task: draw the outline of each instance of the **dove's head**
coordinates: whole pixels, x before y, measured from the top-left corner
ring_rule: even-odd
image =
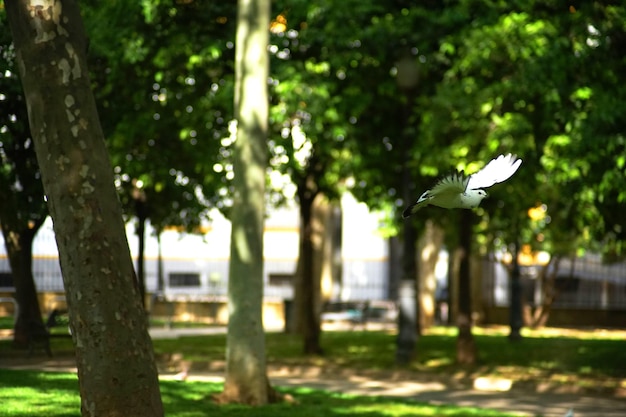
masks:
[[[464,199],[464,203],[465,207],[470,208],[474,208],[478,206],[484,198],[486,198],[488,195],[484,190],[480,189],[471,190],[467,191]]]

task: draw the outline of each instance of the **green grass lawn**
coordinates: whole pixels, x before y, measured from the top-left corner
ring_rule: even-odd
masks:
[[[269,365],[284,366],[318,366],[328,371],[349,369],[353,370],[386,372],[393,371],[413,372],[417,374],[449,378],[468,383],[478,376],[494,376],[512,379],[516,383],[526,383],[549,382],[555,386],[566,385],[606,393],[626,388],[626,340],[621,336],[608,336],[600,332],[562,332],[566,335],[557,336],[555,330],[533,331],[525,330],[523,340],[512,343],[506,338],[506,328],[494,329],[474,328],[474,335],[478,351],[478,363],[473,366],[458,366],[455,362],[456,328],[431,328],[418,340],[416,357],[409,367],[400,369],[395,366],[395,334],[388,332],[341,331],[323,332],[322,339],[325,356],[308,357],[301,354],[302,343],[299,336],[281,333],[268,333],[266,340],[267,357]],[[154,340],[155,353],[161,364],[166,364],[173,357],[205,366],[209,363],[223,362],[225,354],[226,335],[211,335]],[[71,338],[51,338],[52,350],[56,356],[71,356],[73,351]],[[12,351],[9,341],[0,341],[0,356],[21,356],[25,353]]]
[[[296,401],[291,403],[285,402],[257,408],[239,405],[215,405],[210,398],[221,391],[221,384],[204,382],[191,382],[161,381],[161,392],[167,416],[182,417],[219,416],[264,417],[289,417],[295,415],[302,417],[335,417],[350,416],[379,417],[440,416],[454,417],[471,416],[498,417],[511,417],[513,414],[474,408],[447,406],[436,406],[413,402],[376,397],[359,397],[306,389],[280,390],[290,394]],[[52,373],[32,371],[0,370],[0,416],[22,417],[42,416],[59,417],[80,416],[80,403],[77,378],[75,374],[65,373]]]
[[[626,341],[623,337],[607,336],[597,332],[566,332],[560,336],[554,331],[533,332],[526,330],[524,340],[513,343],[506,338],[506,329],[473,329],[480,360],[475,366],[463,367],[455,364],[456,329],[432,328],[418,340],[416,358],[408,368],[397,368],[395,364],[395,334],[383,331],[369,332],[360,331],[324,332],[322,338],[325,356],[308,357],[301,354],[301,340],[298,336],[280,333],[270,333],[266,337],[268,364],[278,366],[319,366],[327,372],[357,371],[382,373],[396,371],[413,373],[418,376],[454,378],[468,381],[477,376],[502,376],[518,382],[537,381],[590,387],[608,392],[619,387],[626,388]],[[210,401],[210,396],[220,391],[222,385],[213,383],[162,381],[162,395],[168,416],[207,416],[216,414],[230,416],[331,416],[356,415],[370,417],[405,416],[509,416],[502,413],[455,407],[441,407],[375,397],[355,397],[326,392],[302,389],[286,391],[296,398],[298,404],[275,404],[257,409],[237,405],[217,406]],[[79,416],[79,403],[77,380],[74,374],[27,371],[0,370],[0,416]],[[173,357],[200,364],[224,362],[226,335],[212,335],[154,340],[155,351],[162,364]],[[74,356],[71,338],[51,338],[52,349],[56,357]],[[10,340],[0,341],[0,358],[25,358],[25,352],[12,350]]]
[[[479,357],[477,365],[462,368],[455,363],[456,347],[456,329],[433,329],[419,339],[416,358],[409,367],[410,371],[471,378],[486,375],[510,378],[516,381],[547,380],[557,384],[597,385],[599,389],[615,389],[626,380],[626,341],[622,339],[563,336],[545,337],[540,333],[529,333],[521,341],[511,342],[502,334],[477,330],[475,336]],[[395,335],[387,332],[326,332],[321,336],[326,355],[318,357],[309,357],[301,355],[301,339],[293,335],[277,333],[268,334],[266,340],[268,363],[278,365],[297,365],[320,366],[326,369],[343,368],[366,370],[396,370],[395,362]],[[176,340],[154,340],[156,354],[162,358],[178,352],[187,361],[208,362],[224,360],[225,350],[225,335],[186,337]]]
[[[14,325],[14,318],[10,316],[2,316],[4,317],[0,317],[0,329],[12,329]]]

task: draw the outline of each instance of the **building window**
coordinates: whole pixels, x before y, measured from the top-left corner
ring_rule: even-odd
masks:
[[[269,285],[279,287],[293,287],[294,276],[293,274],[281,273],[269,273]]]
[[[200,287],[200,274],[196,273],[169,273],[169,287]]]

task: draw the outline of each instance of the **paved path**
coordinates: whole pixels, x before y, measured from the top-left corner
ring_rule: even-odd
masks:
[[[298,370],[270,366],[267,371],[273,386],[294,387],[304,387],[334,391],[357,395],[370,395],[396,397],[434,404],[448,404],[486,408],[519,413],[526,416],[563,417],[569,409],[574,409],[574,417],[626,417],[626,399],[603,396],[597,396],[548,392],[543,393],[513,388],[508,391],[492,391],[447,386],[445,382],[435,381],[421,381],[397,379],[392,380],[357,374],[334,376],[320,373],[310,369]],[[40,369],[50,371],[77,371],[72,358],[38,358],[38,359],[14,361],[0,360],[0,368],[27,369]],[[152,338],[173,338],[185,335],[211,334],[223,332],[224,328],[205,328],[201,329],[151,329]],[[223,373],[219,371],[192,371],[187,376],[187,380],[223,382]],[[175,373],[163,372],[160,377],[167,380],[176,378]]]

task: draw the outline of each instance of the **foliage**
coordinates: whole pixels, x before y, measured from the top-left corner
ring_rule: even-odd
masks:
[[[297,403],[286,403],[273,404],[261,407],[252,407],[241,405],[215,405],[206,396],[220,392],[221,384],[209,382],[193,382],[161,381],[161,390],[167,415],[171,416],[190,417],[210,415],[275,417],[290,416],[296,413],[300,416],[317,416],[321,415],[333,417],[368,414],[402,416],[483,416],[506,417],[512,414],[477,408],[440,405],[431,405],[389,398],[352,396],[303,388],[293,388],[281,390],[295,398]],[[76,374],[4,370],[0,376],[0,396],[3,406],[0,416],[23,416],[42,415],[58,417],[65,416],[78,416],[79,400]]]
[[[590,248],[611,238],[618,240],[622,222],[615,205],[623,179],[619,160],[621,137],[620,129],[612,125],[604,139],[604,146],[598,146],[599,119],[617,125],[619,120],[608,115],[613,114],[615,105],[601,98],[592,109],[589,102],[595,92],[611,85],[613,95],[622,93],[612,81],[623,63],[617,60],[604,61],[602,70],[598,65],[600,55],[609,56],[611,48],[623,38],[623,25],[616,20],[625,12],[623,7],[599,3],[566,9],[561,4],[540,2],[483,4],[476,11],[477,4],[463,1],[459,6],[469,20],[459,31],[441,41],[438,61],[449,64],[425,117],[421,134],[431,138],[443,136],[455,138],[444,154],[453,156],[450,164],[464,169],[466,159],[486,161],[500,152],[516,152],[525,160],[521,170],[510,182],[495,188],[493,198],[477,211],[483,217],[478,229],[483,233],[482,245],[521,241],[554,253],[567,253],[582,247]],[[535,221],[527,216],[528,209],[543,205],[548,213]]]
[[[405,54],[414,53],[417,60],[418,48],[414,46],[420,36],[410,29],[418,21],[426,23],[427,19],[402,2],[385,4],[353,1],[341,3],[287,1],[278,5],[278,11],[282,10],[275,23],[284,22],[284,29],[277,32],[273,39],[274,63],[273,67],[275,102],[273,120],[283,140],[276,139],[275,154],[275,166],[292,177],[295,183],[310,169],[318,169],[318,185],[324,194],[332,197],[342,190],[356,186],[356,192],[374,208],[378,208],[401,188],[400,179],[394,175],[394,161],[400,161],[407,152],[398,142],[403,140],[403,108],[407,107],[406,98],[400,93],[394,75],[396,61]],[[385,170],[385,175],[380,175],[380,170]]]
[[[399,173],[405,161],[414,175],[409,187],[418,193],[451,167],[474,171],[499,152],[516,152],[525,160],[522,168],[510,182],[494,188],[492,197],[479,211],[479,242],[483,250],[518,239],[557,253],[581,247],[600,249],[615,257],[622,253],[624,148],[622,110],[624,60],[619,52],[625,41],[624,6],[607,1],[566,6],[556,2],[406,2],[344,2],[285,0],[276,3],[270,50],[273,59],[270,83],[272,96],[270,152],[272,203],[279,203],[295,195],[288,182],[298,183],[311,172],[316,173],[319,190],[331,197],[347,188],[372,207],[392,211],[405,204],[400,195],[404,180]],[[129,210],[133,208],[133,188],[139,184],[150,204],[152,222],[159,228],[168,223],[194,228],[209,204],[228,212],[232,167],[228,123],[232,118],[231,100],[234,51],[234,4],[201,1],[167,2],[153,0],[135,3],[109,2],[105,5],[86,2],[83,8],[91,38],[90,55],[94,83],[120,187]],[[408,54],[417,64],[419,77],[416,87],[403,90],[397,82],[398,62]],[[547,216],[537,224],[528,219],[527,209],[543,204],[547,207]],[[424,213],[448,224],[437,208]]]
[[[609,253],[620,254],[622,237],[621,184],[624,169],[621,107],[623,60],[618,52],[624,41],[624,7],[606,2],[566,7],[557,2],[428,2],[419,4],[403,1],[382,3],[285,0],[276,4],[270,46],[272,61],[270,85],[272,95],[270,151],[270,202],[279,203],[295,194],[289,183],[300,184],[311,174],[316,178],[316,190],[332,197],[347,188],[374,209],[395,210],[407,203],[400,197],[405,181],[399,173],[406,162],[414,176],[408,185],[416,194],[452,167],[472,172],[500,152],[515,152],[525,160],[522,168],[511,181],[494,188],[492,197],[478,211],[481,250],[519,240],[560,254],[579,247],[603,246]],[[210,202],[228,211],[232,162],[227,127],[231,114],[234,5],[196,1],[167,3],[154,0],[130,6],[117,1],[88,11],[92,37],[92,55],[99,66],[95,78],[103,116],[110,128],[119,181],[130,191],[133,180],[140,180],[153,204],[155,223],[186,224],[204,210],[201,203]],[[398,62],[408,56],[417,64],[418,78],[413,88],[403,89],[398,83]],[[537,223],[528,218],[527,209],[545,204],[548,214]],[[434,208],[424,213],[447,225],[450,220]],[[125,50],[121,60],[116,51]]]
[[[275,141],[275,161],[284,161],[284,171],[291,174],[303,171],[297,154],[306,151],[320,160],[325,174],[319,178],[330,190],[347,183],[358,197],[374,208],[399,207],[406,203],[400,197],[403,163],[408,163],[414,176],[410,186],[416,193],[452,167],[473,173],[498,153],[514,152],[524,158],[524,165],[514,179],[493,189],[493,195],[479,210],[478,235],[481,251],[519,240],[558,254],[585,247],[620,253],[623,220],[619,209],[623,179],[622,134],[619,97],[623,94],[618,76],[624,64],[617,50],[624,41],[623,7],[609,2],[566,7],[557,2],[459,2],[452,4],[431,4],[343,2],[341,6],[322,1],[306,5],[287,1],[275,23],[286,26],[274,39],[276,107],[273,114],[286,142]],[[401,89],[397,81],[398,63],[407,52],[417,64],[419,78],[414,89]],[[294,146],[289,134],[295,123],[309,141],[309,148]],[[544,205],[548,212],[542,219],[530,219],[527,210]],[[434,209],[424,213],[449,226],[449,216],[440,216],[441,210]],[[597,146],[599,135],[607,146]]]
[[[34,145],[30,135],[26,105],[18,75],[15,63],[15,54],[4,10],[0,10],[0,168],[0,194],[5,208],[13,212],[10,216],[2,216],[3,220],[14,217],[20,224],[9,225],[14,229],[29,229],[29,223],[42,224],[47,215],[47,210],[45,205],[43,188],[34,150]]]
[[[129,216],[133,214],[137,188],[144,194],[151,223],[158,231],[167,226],[180,226],[193,231],[206,216],[209,206],[223,207],[224,202],[217,191],[225,186],[228,173],[213,168],[229,152],[221,145],[221,138],[227,137],[228,121],[232,120],[232,95],[234,19],[235,7],[232,3],[147,1],[133,3],[113,2],[83,6],[91,38],[90,61],[94,86],[119,188]]]
[[[48,210],[35,151],[35,146],[30,130],[26,101],[17,72],[17,57],[10,33],[7,16],[3,8],[0,8],[0,199],[0,223],[15,289],[15,299],[19,307],[19,313],[15,326],[14,340],[16,344],[25,346],[28,338],[27,322],[37,322],[40,311],[32,269],[32,245],[35,235],[47,217]]]

